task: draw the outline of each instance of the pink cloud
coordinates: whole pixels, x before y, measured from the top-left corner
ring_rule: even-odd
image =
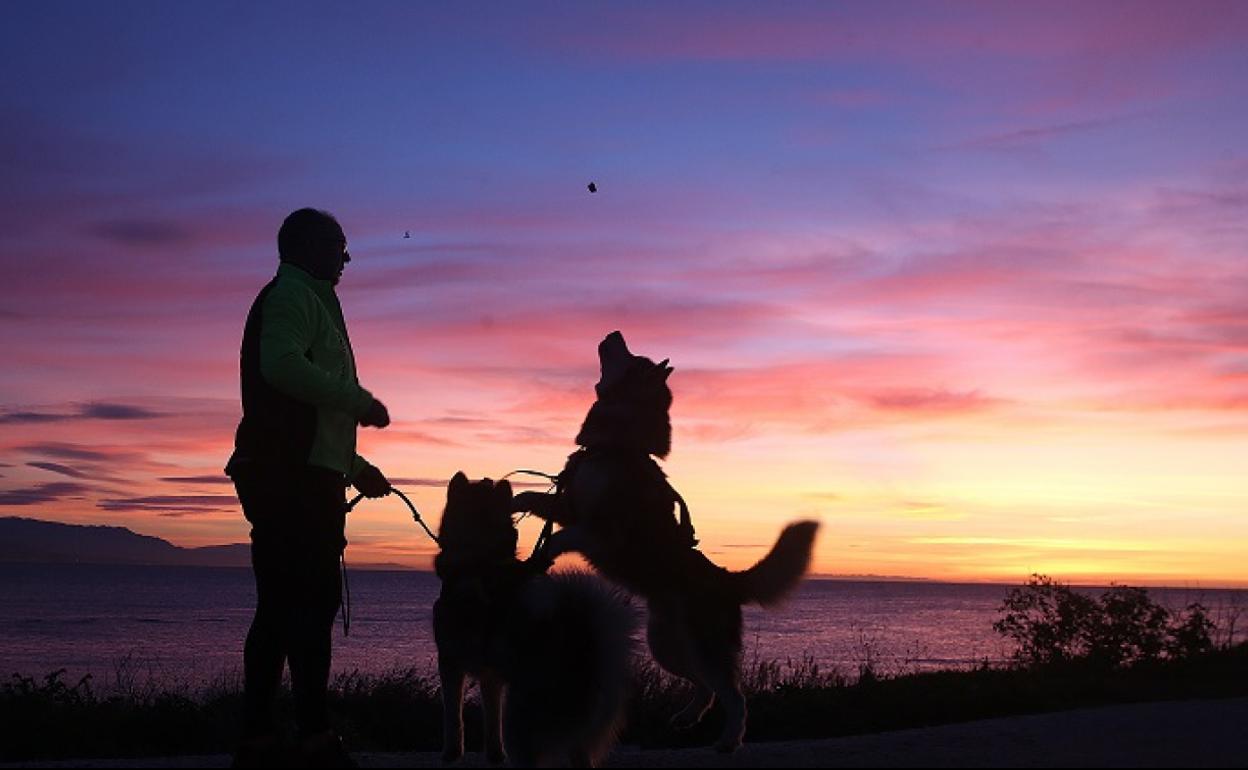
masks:
[[[940,389],[903,389],[885,390],[866,397],[872,406],[887,411],[899,411],[907,413],[936,414],[955,414],[990,409],[1002,403],[1001,399],[988,397],[978,391],[956,392]]]

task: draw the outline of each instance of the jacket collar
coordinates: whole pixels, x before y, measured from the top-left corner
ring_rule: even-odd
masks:
[[[332,284],[329,280],[318,279],[299,266],[289,262],[280,262],[277,275],[281,277],[285,277],[302,283],[312,289],[318,296],[328,299],[336,296]]]

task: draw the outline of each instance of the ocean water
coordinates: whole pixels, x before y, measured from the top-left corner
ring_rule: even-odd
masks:
[[[254,585],[248,569],[167,567],[1,564],[0,601],[0,677],[12,674],[40,677],[61,668],[74,679],[90,672],[97,683],[124,678],[196,685],[241,672],[243,642],[254,606]],[[864,663],[886,673],[970,666],[1004,660],[1012,649],[991,627],[1010,585],[807,580],[786,607],[775,611],[745,609],[745,657],[781,661],[813,658],[823,669],[835,667],[852,676]],[[380,672],[412,666],[431,674],[436,670],[430,612],[440,584],[430,573],[350,571],[352,611],[351,635],[343,637],[340,623],[334,637],[334,671]],[[1149,589],[1152,598],[1174,609],[1198,600],[1222,617],[1248,607],[1248,591],[1205,589]]]

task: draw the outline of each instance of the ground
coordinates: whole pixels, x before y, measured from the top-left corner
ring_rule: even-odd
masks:
[[[749,744],[734,755],[722,756],[705,749],[642,751],[625,746],[614,751],[608,766],[627,767],[879,767],[904,766],[971,767],[1248,767],[1248,744],[1242,739],[1248,720],[1248,698],[1227,699],[1136,704],[986,720],[959,724],[832,739]],[[24,767],[156,768],[227,767],[228,756],[203,756],[20,764]],[[356,756],[362,767],[442,767],[438,753],[361,753]],[[463,767],[486,767],[480,754],[470,753]]]

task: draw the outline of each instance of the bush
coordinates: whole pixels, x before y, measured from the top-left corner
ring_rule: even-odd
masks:
[[[1012,589],[999,611],[1007,614],[992,625],[995,631],[1016,641],[1018,645],[1013,657],[1021,663],[1036,665],[1058,664],[1086,657],[1089,653],[1089,621],[1096,613],[1096,602],[1091,598],[1075,592],[1045,576],[1033,574],[1025,587]]]
[[[1215,623],[1209,618],[1207,609],[1197,601],[1188,605],[1172,625],[1167,645],[1167,652],[1171,658],[1184,658],[1208,653],[1214,649],[1213,636],[1216,630]]]
[[[1011,590],[999,611],[1005,615],[992,626],[997,632],[1014,640],[1018,645],[1013,655],[1016,662],[1025,666],[1045,666],[1081,662],[1106,668],[1127,667],[1163,659],[1180,659],[1211,651],[1215,627],[1203,605],[1195,602],[1177,614],[1151,600],[1146,589],[1114,585],[1097,599],[1077,592],[1044,575],[1032,575],[1025,586]]]

